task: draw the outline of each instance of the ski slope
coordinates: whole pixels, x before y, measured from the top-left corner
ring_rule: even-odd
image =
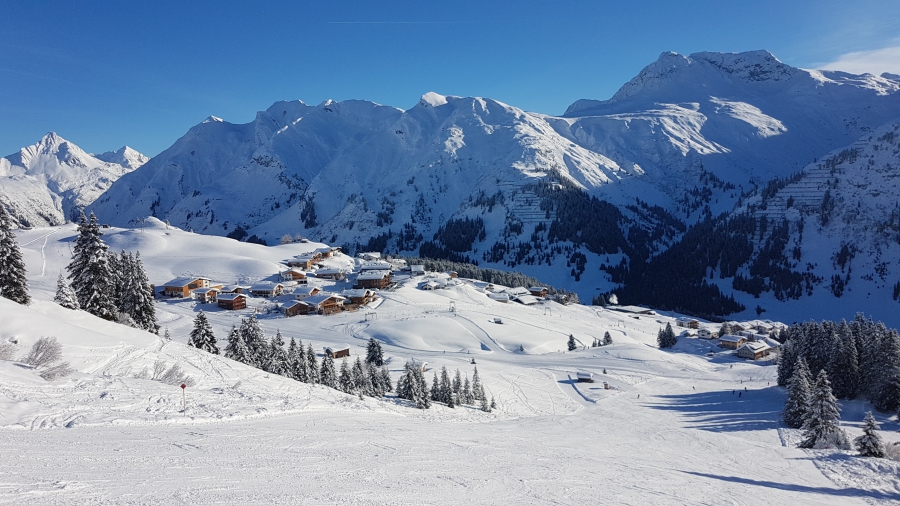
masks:
[[[0,459],[0,504],[274,504],[580,504],[888,504],[900,501],[900,462],[855,458],[851,452],[799,450],[788,444],[795,432],[782,428],[777,417],[785,396],[775,384],[775,367],[767,361],[746,362],[716,348],[706,341],[682,337],[674,349],[662,352],[655,345],[656,331],[679,315],[665,314],[638,316],[583,306],[529,306],[494,302],[465,281],[434,292],[419,290],[422,278],[403,278],[368,309],[329,316],[286,317],[265,311],[272,303],[253,298],[247,311],[229,312],[188,299],[167,299],[157,302],[159,321],[172,335],[171,341],[52,304],[56,278],[68,260],[73,226],[19,231],[34,302],[26,308],[0,298],[0,340],[17,339],[18,357],[40,336],[56,335],[76,373],[50,383],[13,361],[0,361],[0,454],[13,457]],[[270,338],[278,331],[321,350],[326,346],[350,345],[352,358],[364,353],[369,337],[380,339],[395,382],[408,358],[427,363],[426,379],[442,367],[471,376],[475,366],[499,408],[488,414],[471,407],[416,409],[395,398],[365,399],[279,377],[185,346],[197,310],[204,309],[222,346],[228,330],[258,307],[260,324]],[[111,249],[139,250],[152,282],[160,284],[177,275],[205,274],[221,282],[257,281],[277,274],[280,261],[321,245],[309,243],[267,247],[181,231],[152,220],[143,230],[103,229]],[[196,382],[186,390],[187,412],[179,388],[143,376],[158,361],[178,365]],[[866,404],[851,401],[844,406],[845,427],[856,436]],[[610,331],[613,345],[564,352],[569,334],[586,345]],[[896,441],[898,424],[881,416],[886,440]],[[576,372],[594,372],[597,383],[575,383]],[[309,282],[335,291],[334,282],[313,279]],[[353,260],[339,255],[328,262],[349,266]]]

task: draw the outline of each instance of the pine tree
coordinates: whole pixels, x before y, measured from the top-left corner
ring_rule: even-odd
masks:
[[[810,382],[811,378],[805,362],[802,358],[795,362],[795,369],[789,381],[787,398],[782,415],[787,426],[794,428],[801,428],[806,420],[810,408],[811,392]]]
[[[295,380],[302,381],[298,377],[297,369],[298,363],[298,354],[297,343],[294,337],[292,337],[288,345],[286,365],[287,364],[287,376]],[[305,360],[303,362],[305,365]]]
[[[140,252],[138,252],[130,261],[132,282],[130,291],[127,297],[129,301],[130,312],[129,313],[139,328],[155,334],[159,332],[159,327],[155,310],[155,299],[152,288],[140,257]]]
[[[604,335],[603,341],[603,345],[609,345],[613,344],[613,341],[609,331],[606,331]]]
[[[435,402],[442,402],[441,394],[437,372],[437,370],[434,370],[433,380],[430,392],[430,399]]]
[[[396,389],[398,397],[404,399],[411,400],[418,409],[429,409],[431,404],[428,393],[428,386],[423,374],[421,365],[414,360],[409,360],[404,367],[404,372],[398,380]]]
[[[76,295],[69,284],[67,279],[60,271],[57,284],[57,289],[54,301],[62,307],[75,310],[80,309]]]
[[[255,315],[251,315],[248,319],[242,319],[240,329],[241,336],[249,352],[250,360],[249,365],[262,369],[267,365],[270,351],[270,347],[267,339],[257,320]]]
[[[382,366],[380,372],[382,379],[382,386],[385,392],[392,392],[393,390],[392,381],[390,376],[390,372],[387,366]]]
[[[882,440],[878,432],[879,426],[870,411],[866,413],[863,429],[863,435],[854,439],[854,448],[859,451],[861,456],[880,458],[885,458],[885,448]]]
[[[677,342],[677,338],[675,335],[670,323],[667,323],[665,329],[661,329],[658,333],[657,340],[660,348],[670,348],[674,346]]]
[[[480,407],[481,411],[486,412],[491,412],[491,409],[487,399],[483,394],[485,392],[481,391]]]
[[[355,386],[348,363],[345,357],[341,364],[338,385],[340,390],[346,393],[353,393],[355,390]]]
[[[792,340],[785,343],[781,348],[781,352],[778,358],[777,383],[780,386],[788,386],[795,369],[796,364],[798,360],[797,352],[795,348],[795,342]]]
[[[383,397],[386,391],[386,387],[383,382],[383,378],[379,368],[373,364],[367,364],[361,367],[364,371],[364,379],[363,388],[370,388],[368,395],[376,397]]]
[[[732,335],[734,331],[732,327],[728,322],[724,322],[721,326],[718,333],[719,337],[726,335]]]
[[[0,296],[23,305],[29,304],[31,300],[28,291],[26,268],[19,245],[11,229],[11,221],[4,205],[0,201]]]
[[[567,345],[568,351],[573,351],[577,349],[577,344],[573,334],[570,334],[568,340]]]
[[[81,308],[94,315],[114,322],[117,317],[116,306],[113,301],[114,278],[108,262],[107,246],[102,240],[98,222],[96,217],[92,212],[88,222],[82,212],[79,234],[74,246],[72,262],[68,266],[72,287],[76,294]]]
[[[228,337],[225,352],[225,356],[228,358],[244,364],[252,365],[252,356],[250,351],[237,328],[233,325]],[[165,334],[168,337],[168,330],[166,327]]]
[[[290,376],[290,371],[287,354],[284,349],[284,341],[279,329],[277,331],[275,337],[270,341],[265,370],[270,373],[285,376]]]
[[[194,328],[190,334],[189,345],[207,352],[218,355],[219,351],[216,339],[214,335],[213,330],[204,312],[201,309],[198,313],[194,321]]]
[[[842,322],[839,328],[833,354],[829,363],[829,375],[832,379],[835,396],[840,399],[852,399],[857,396],[859,385],[859,366],[856,348],[846,322]]]
[[[493,396],[491,398],[490,405],[490,409],[492,410],[497,408],[497,406]]]
[[[367,355],[365,360],[367,364],[373,364],[379,367],[384,365],[383,351],[379,342],[373,338],[370,338],[367,348]]]
[[[311,384],[317,384],[321,382],[319,371],[319,366],[316,355],[311,344],[309,344],[306,353],[307,364],[308,380],[307,382]]]
[[[462,388],[460,395],[460,403],[468,405],[468,404],[472,404],[473,398],[472,394],[471,387],[468,377],[467,376],[464,380]]]
[[[445,366],[442,366],[441,371],[439,392],[440,392],[439,399],[440,397],[440,402],[446,403],[450,403],[452,400],[452,385],[449,376],[448,372]]]
[[[817,376],[815,385],[812,391],[810,406],[806,421],[803,427],[805,440],[800,444],[800,448],[836,448],[845,449],[849,448],[849,442],[845,433],[839,426],[840,418],[839,406],[831,388],[826,372],[823,368]]]
[[[452,385],[452,392],[458,396],[462,393],[462,381],[461,374],[458,368],[455,373]]]
[[[331,354],[326,353],[323,357],[320,373],[319,381],[321,384],[331,388],[338,389],[339,385],[338,379],[334,364],[333,358]]]
[[[472,386],[473,398],[479,401],[483,399],[483,388],[482,383],[480,377],[478,373],[477,367],[475,367],[473,373]]]
[[[354,389],[363,395],[368,396],[375,396],[375,385],[373,385],[367,372],[364,368],[362,362],[359,357],[357,357],[351,369],[350,374]],[[374,364],[371,364],[374,368]]]

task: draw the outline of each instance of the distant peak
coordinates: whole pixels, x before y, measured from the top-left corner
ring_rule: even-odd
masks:
[[[447,104],[447,97],[433,92],[426,92],[420,99],[419,104],[423,106],[437,107],[443,105]]]
[[[201,123],[210,123],[215,122],[222,123],[225,121],[224,120],[218,117],[214,116],[211,115]]]
[[[44,135],[39,142],[40,145],[45,146],[55,146],[67,142],[66,140],[61,137],[56,133],[51,131]]]

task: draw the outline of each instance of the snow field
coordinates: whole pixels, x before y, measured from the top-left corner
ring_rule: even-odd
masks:
[[[655,344],[657,330],[678,315],[631,316],[594,308],[553,304],[548,315],[541,306],[496,303],[467,284],[427,293],[416,288],[417,279],[385,292],[375,309],[335,315],[286,318],[271,313],[257,315],[269,339],[279,330],[287,341],[296,337],[320,352],[324,346],[351,345],[351,359],[363,355],[369,337],[380,338],[394,381],[409,358],[428,363],[427,381],[443,366],[471,377],[476,366],[488,393],[499,407],[488,415],[472,407],[413,409],[404,401],[365,399],[279,377],[185,346],[197,310],[206,312],[222,347],[229,328],[252,311],[224,312],[188,299],[161,300],[156,306],[161,324],[170,329],[172,341],[51,304],[57,272],[65,266],[72,230],[65,227],[21,232],[34,303],[26,308],[0,298],[0,339],[18,338],[20,354],[44,334],[59,338],[64,356],[78,372],[66,378],[46,383],[31,370],[0,360],[0,454],[14,456],[0,460],[0,504],[288,503],[293,504],[563,504],[612,502],[622,504],[887,504],[900,500],[897,462],[854,458],[851,452],[808,452],[784,443],[791,437],[778,420],[785,394],[775,385],[775,368],[763,362],[748,363],[718,350],[709,358],[710,342],[682,337],[672,351],[661,352]],[[264,247],[153,226],[141,231],[104,229],[110,248],[138,248],[153,282],[215,268],[215,281],[264,277],[278,273],[278,262],[316,244]],[[197,382],[187,389],[188,410],[183,414],[180,388],[142,377],[158,361],[178,365]],[[866,406],[854,400],[843,407],[849,437],[856,437]],[[569,333],[587,345],[609,330],[614,345],[563,352]],[[898,425],[881,417],[883,438],[895,442]],[[594,372],[596,383],[575,383],[578,371]]]

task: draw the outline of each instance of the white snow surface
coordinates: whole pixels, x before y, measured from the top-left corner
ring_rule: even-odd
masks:
[[[777,420],[785,393],[774,385],[775,367],[768,361],[746,362],[716,348],[707,341],[682,337],[674,350],[662,351],[654,345],[657,329],[681,315],[667,313],[637,318],[622,313],[582,306],[504,304],[492,301],[464,280],[432,292],[417,288],[422,279],[397,276],[399,287],[379,293],[379,300],[368,309],[331,316],[285,317],[265,311],[273,302],[252,298],[249,309],[231,313],[188,299],[160,299],[156,305],[160,323],[171,331],[172,341],[56,306],[52,300],[57,274],[68,263],[74,226],[17,231],[27,265],[33,303],[27,308],[0,298],[0,339],[17,339],[17,357],[41,336],[56,336],[76,374],[49,383],[14,361],[0,361],[0,477],[0,504],[273,504],[597,504],[891,504],[900,500],[897,462],[855,458],[850,452],[804,451],[785,444],[792,437]],[[417,410],[392,397],[363,400],[321,387],[296,383],[184,345],[198,310],[206,312],[222,347],[228,329],[257,308],[265,334],[297,338],[321,351],[324,346],[350,345],[353,358],[363,355],[369,337],[381,339],[394,381],[409,357],[427,363],[426,379],[443,366],[471,375],[473,358],[488,392],[499,406],[490,415],[469,407]],[[268,247],[184,232],[151,219],[144,229],[103,229],[111,249],[139,250],[152,282],[158,285],[175,276],[206,275],[219,282],[274,280],[283,260],[322,245],[302,243]],[[181,366],[197,383],[186,390],[187,412],[183,413],[180,388],[141,377],[140,371],[158,361]],[[569,333],[586,345],[608,330],[614,338],[611,346],[563,352]],[[858,434],[865,403],[849,401],[842,410],[851,436]],[[879,415],[885,439],[895,441],[897,424]],[[598,383],[574,383],[576,372],[593,372]],[[327,266],[354,266],[351,258],[338,254]],[[347,285],[310,279],[327,290],[336,292]]]

